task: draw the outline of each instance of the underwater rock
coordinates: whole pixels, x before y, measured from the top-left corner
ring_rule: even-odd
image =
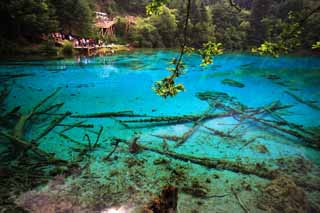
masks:
[[[280,176],[267,185],[262,189],[262,194],[259,200],[258,208],[265,210],[269,212],[293,213],[302,213],[307,212],[308,206],[308,202],[306,198],[305,192],[301,188],[296,185],[294,181],[287,176]]]
[[[221,81],[221,83],[227,85],[235,87],[242,88],[246,86],[242,83],[231,79],[225,79]]]
[[[176,213],[177,211],[178,197],[178,191],[177,187],[169,185],[167,186],[165,186],[162,191],[160,196],[155,198],[146,206],[144,208],[142,212],[145,213]]]

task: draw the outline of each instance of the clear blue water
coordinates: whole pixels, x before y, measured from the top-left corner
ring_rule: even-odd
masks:
[[[307,128],[320,126],[320,111],[300,102],[285,91],[289,91],[304,100],[310,101],[320,107],[320,57],[284,57],[276,58],[255,56],[243,54],[226,54],[215,58],[214,64],[204,68],[199,67],[200,58],[194,55],[185,57],[185,62],[187,66],[186,74],[181,76],[176,82],[185,84],[186,91],[179,93],[176,97],[164,99],[156,95],[151,89],[154,82],[168,75],[168,62],[178,53],[171,51],[149,51],[125,53],[109,56],[50,61],[16,62],[0,62],[1,85],[9,85],[11,91],[6,103],[6,111],[20,105],[20,112],[26,113],[38,102],[57,88],[61,86],[62,90],[50,103],[65,103],[59,112],[71,111],[73,115],[105,112],[132,111],[137,114],[146,114],[152,116],[187,115],[204,113],[208,108],[208,103],[196,97],[197,92],[214,91],[225,92],[247,106],[254,108],[266,105],[278,100],[283,104],[293,104],[292,107],[281,111],[281,116],[289,121]],[[224,138],[215,136],[201,127],[180,147],[174,148],[175,142],[168,141],[169,149],[176,152],[199,157],[211,157],[246,162],[272,162],[276,159],[301,157],[314,163],[320,165],[320,154],[318,150],[305,146],[303,141],[251,121],[245,122],[232,132],[240,139],[251,140],[254,136],[257,140],[242,149],[243,144],[236,140],[231,142]],[[193,125],[189,123],[168,125],[131,124],[129,129],[120,124],[112,118],[95,118],[83,119],[67,118],[62,122],[68,124],[81,120],[94,125],[94,131],[99,131],[100,125],[104,127],[101,141],[106,141],[112,137],[129,139],[136,135],[140,136],[139,143],[161,149],[163,140],[152,135],[174,135],[181,136]],[[70,148],[76,146],[57,134],[64,127],[56,127],[52,132],[40,140],[40,148],[50,152],[56,153],[56,157],[64,159],[76,159],[77,153]],[[121,158],[110,166],[100,160],[113,149],[110,144],[101,142],[102,147],[95,151],[95,159],[92,163],[91,168],[98,176],[104,177],[111,169],[124,167],[121,159],[132,155],[124,149],[115,153]],[[228,118],[205,120],[204,125],[226,132],[230,131],[238,122],[233,116]],[[90,129],[80,129],[76,128],[68,131],[68,136],[85,144],[83,137],[87,133],[91,138],[95,137]],[[43,131],[44,127],[40,122],[28,126],[26,136],[27,140],[33,138]],[[240,88],[221,83],[226,78],[243,83],[246,87]],[[143,153],[138,156],[146,160],[160,158],[157,154]],[[8,74],[31,74],[26,76],[8,79],[4,78]],[[267,152],[259,152],[253,146],[258,144],[263,145],[267,148]],[[204,168],[193,167],[193,175],[206,171]],[[237,174],[228,173],[226,177],[237,180]],[[270,75],[276,75],[277,79],[270,79]],[[118,118],[124,120],[133,118]],[[147,169],[153,170],[152,165]]]

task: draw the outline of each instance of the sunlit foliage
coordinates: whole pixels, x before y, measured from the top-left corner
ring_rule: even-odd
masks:
[[[320,49],[320,41],[317,41],[316,43],[312,45],[312,49]]]
[[[221,55],[223,52],[222,45],[221,43],[217,43],[210,41],[203,45],[203,48],[199,50],[199,53],[202,58],[202,62],[200,66],[206,66],[213,63],[213,57],[217,55]]]
[[[163,8],[165,4],[166,4],[171,0],[152,0],[146,7],[146,13],[149,15],[159,15],[162,11]]]
[[[293,50],[301,45],[301,41],[300,36],[303,29],[299,22],[298,18],[291,12],[289,12],[288,17],[288,22],[283,22],[281,21],[276,25],[270,29],[269,28],[270,34],[277,29],[281,29],[281,32],[279,34],[275,34],[271,39],[271,41],[265,41],[257,48],[252,48],[252,52],[254,53],[258,53],[261,55],[270,55],[275,57],[279,57],[282,54],[286,54]]]

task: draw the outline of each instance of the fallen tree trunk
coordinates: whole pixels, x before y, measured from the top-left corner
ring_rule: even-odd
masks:
[[[149,147],[139,144],[139,150],[145,150],[155,152],[162,155],[165,155],[172,158],[204,166],[208,168],[212,168],[222,170],[228,170],[233,172],[240,173],[248,175],[254,175],[262,178],[269,179],[273,179],[278,175],[279,171],[275,169],[271,169],[261,163],[248,163],[246,164],[222,159],[212,158],[201,158],[187,155],[173,152],[169,151],[161,150],[155,148]],[[131,143],[126,140],[117,138],[117,139],[131,147]]]
[[[193,132],[196,132],[198,128],[202,125],[203,121],[208,113],[209,112],[211,111],[211,107],[201,116],[203,117],[201,117],[193,124],[192,128],[182,135],[182,136],[177,142],[175,146],[176,147],[178,147],[186,142],[188,139],[189,138],[195,133]]]
[[[63,113],[65,114],[59,118],[53,120],[50,124],[44,131],[44,132],[39,135],[35,140],[38,141],[45,136],[53,129],[68,116],[72,114],[69,112],[65,112],[67,113]]]
[[[297,131],[286,128],[280,126],[265,120],[261,118],[256,118],[258,117],[254,116],[258,114],[249,114],[227,106],[224,107],[227,108],[232,111],[242,116],[246,119],[250,119],[262,124],[270,127],[279,131],[295,137],[304,141],[305,142],[303,145],[314,148],[319,149],[320,147],[320,141],[317,140],[306,136],[302,134]],[[270,109],[270,108],[266,108],[266,112],[272,111]]]
[[[0,134],[6,137],[7,138],[16,145],[17,144],[22,147],[25,149],[23,150],[30,150],[38,156],[46,159],[52,163],[56,162],[67,163],[68,163],[68,161],[57,159],[53,157],[55,156],[42,150],[32,143],[15,137],[5,132],[0,132]]]
[[[51,94],[42,100],[36,105],[34,106],[28,114],[24,115],[22,115],[15,126],[13,130],[13,135],[16,139],[17,138],[23,139],[24,135],[24,132],[27,121],[29,121],[31,118],[41,106],[51,98],[57,94],[61,89],[62,88],[58,88]]]
[[[97,113],[81,115],[76,115],[70,116],[73,118],[102,118],[119,117],[149,117],[145,115],[134,114],[133,111],[121,111],[119,112],[107,112]]]
[[[127,120],[123,120],[122,122],[129,123],[164,123],[171,124],[186,123],[196,121],[200,119],[203,115],[204,114],[199,114],[201,115],[192,115],[172,116],[163,116],[155,117],[144,119]],[[206,115],[203,119],[204,121],[206,120],[220,118],[228,117],[241,114],[242,112],[241,113],[232,111],[232,112],[211,113]],[[284,109],[292,107],[292,105],[276,105],[268,109],[274,111],[282,109]],[[265,112],[265,110],[263,110],[259,108],[259,109],[248,110],[248,113],[257,112],[258,110],[259,114]]]
[[[310,107],[317,110],[320,110],[320,106],[319,106],[315,104],[310,101],[307,101],[303,99],[291,92],[287,91],[285,91],[286,93],[292,97],[297,101]]]

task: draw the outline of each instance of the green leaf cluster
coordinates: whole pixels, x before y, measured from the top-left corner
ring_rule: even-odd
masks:
[[[162,13],[163,9],[163,7],[171,0],[152,0],[146,7],[146,11],[147,15],[158,15]]]
[[[206,66],[213,63],[213,57],[219,55],[223,54],[223,52],[222,43],[217,43],[210,41],[204,44],[203,43],[203,48],[199,50],[199,54],[202,58],[202,62],[200,66]]]
[[[171,97],[177,95],[179,92],[184,91],[185,91],[184,85],[182,84],[176,84],[172,76],[168,77],[167,77],[159,81],[157,81],[153,87],[153,90],[160,96],[164,98],[166,98],[169,96]]]
[[[261,55],[270,55],[274,57],[279,57],[280,55],[281,50],[278,43],[276,43],[265,41],[265,42],[261,44],[261,46],[256,48],[252,48],[252,50],[250,50],[254,53],[257,53]]]
[[[270,39],[270,41],[265,41],[257,48],[252,48],[252,52],[257,53],[261,55],[270,55],[278,58],[282,54],[288,54],[288,53],[301,45],[301,41],[300,37],[303,29],[299,22],[297,16],[293,12],[289,12],[288,17],[288,22],[284,22],[279,19],[277,23],[274,27],[269,28],[269,35],[275,34]],[[278,31],[279,28],[281,31],[277,33],[272,32],[274,31]]]
[[[320,49],[320,41],[317,41],[316,43],[312,45],[312,49]]]

